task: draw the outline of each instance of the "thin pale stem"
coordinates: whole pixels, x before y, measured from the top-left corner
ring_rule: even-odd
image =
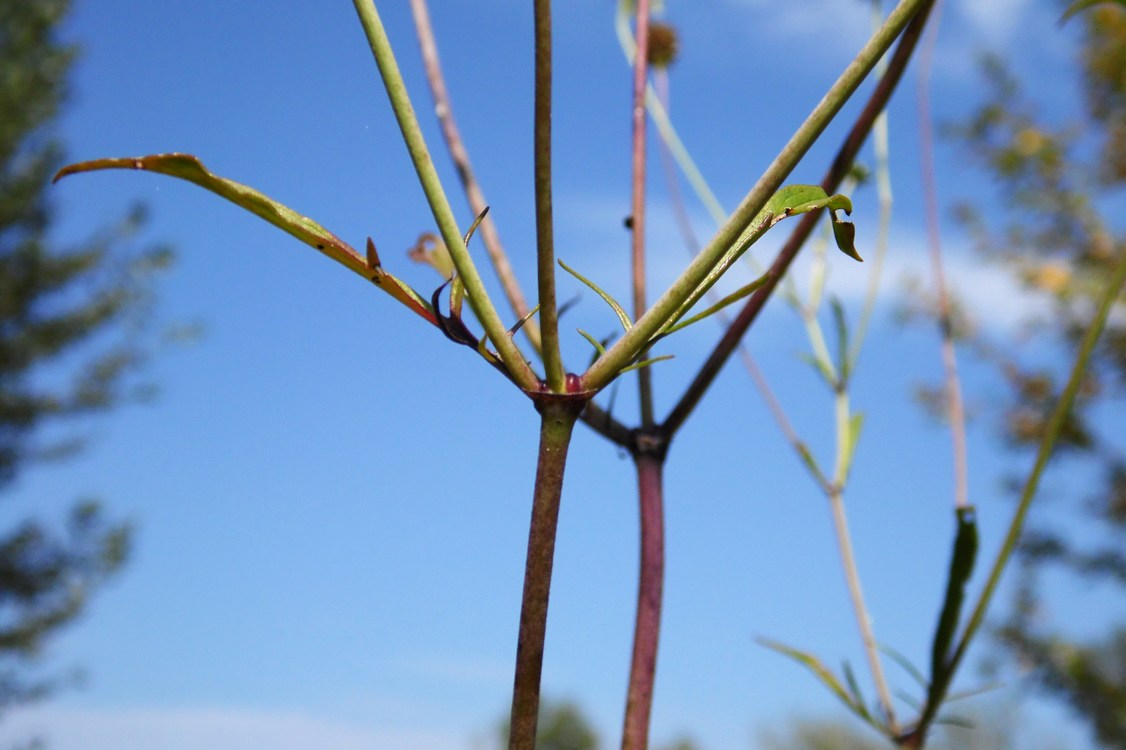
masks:
[[[878,644],[863,594],[860,578],[849,531],[843,497],[843,490],[850,467],[852,448],[846,446],[853,440],[848,392],[839,387],[835,397],[837,444],[837,457],[832,487],[829,499],[839,551],[853,609],[876,691],[889,728],[893,734],[898,732],[892,699],[881,661]]]
[[[810,234],[820,216],[820,212],[811,212],[803,217],[771,265],[771,276],[768,282],[751,296],[716,346],[663,424],[663,430],[670,438],[688,418],[765,304]],[[916,46],[930,7],[929,1],[923,4],[905,31],[884,75],[870,97],[824,178],[821,184],[828,194],[834,192],[846,175],[868,135],[876,118],[886,105],[899,82]]]
[[[643,54],[634,54],[633,79],[633,104],[631,114],[632,137],[631,202],[631,273],[634,315],[635,319],[640,318],[647,309],[646,292],[645,232],[646,226],[646,168],[647,142],[646,94],[648,83],[648,44],[650,19],[649,0],[637,0],[635,29],[637,44]],[[652,383],[652,367],[642,367],[638,371],[641,426],[646,429],[652,426],[654,421]]]
[[[891,699],[879,655],[878,646],[867,610],[851,543],[842,496],[839,490],[834,490],[829,496],[830,507],[843,571],[867,658],[882,708],[887,718],[889,728],[894,732],[896,726]]]
[[[475,175],[469,155],[457,125],[442,69],[426,0],[411,0],[411,6],[427,78],[435,105],[435,112],[450,156],[455,166],[470,208],[475,216],[480,216],[488,206],[484,193]],[[478,234],[481,238],[512,311],[517,319],[523,319],[530,310],[507,256],[492,216],[487,215],[478,228]],[[539,323],[533,318],[528,319],[520,329],[537,353],[542,350]]]
[[[640,558],[638,596],[632,654],[622,741],[622,750],[647,750],[658,647],[664,576],[663,451],[657,452],[641,452],[635,454],[638,482],[640,521]]]
[[[582,401],[564,397],[542,396],[540,401],[541,425],[538,462],[529,535],[515,669],[509,743],[509,750],[535,750],[541,679],[554,549],[561,494],[567,455],[573,428],[583,405]]]
[[[539,380],[507,332],[494,307],[466,247],[434,166],[383,25],[372,0],[352,0],[364,30],[407,149],[443,240],[450,254],[474,311],[514,381],[526,391],[539,390]]]
[[[650,339],[699,285],[743,232],[847,101],[884,53],[892,44],[919,9],[926,6],[930,0],[901,0],[886,22],[857,55],[780,152],[725,224],[682,274],[633,326],[600,357],[584,376],[585,385],[595,391],[604,387],[643,350]]]
[[[546,378],[549,388],[554,392],[560,393],[565,391],[565,375],[561,358],[558,330],[558,314],[555,281],[555,260],[553,232],[552,173],[552,28],[550,0],[534,0],[534,81],[534,177],[537,244],[537,261],[542,347]]]
[[[952,317],[943,264],[934,158],[934,152],[929,93],[934,50],[942,7],[942,0],[938,0],[935,6],[934,19],[920,54],[918,98],[920,149],[920,157],[929,249],[936,295],[938,321],[941,334],[941,354],[944,371],[947,412],[951,433],[953,457],[955,507],[961,509],[969,506],[965,414],[953,335]]]

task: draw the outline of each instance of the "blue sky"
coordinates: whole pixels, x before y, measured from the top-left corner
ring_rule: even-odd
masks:
[[[152,210],[147,238],[175,243],[180,261],[160,288],[159,322],[201,321],[206,332],[197,343],[161,352],[147,373],[161,388],[156,402],[89,423],[90,447],[79,459],[27,472],[4,513],[55,514],[77,497],[95,494],[138,529],[130,568],[48,654],[54,665],[82,665],[86,683],[5,723],[0,740],[43,731],[57,750],[388,748],[392,750],[469,750],[480,746],[508,705],[538,421],[528,402],[492,371],[364,283],[286,235],[196,187],[151,175],[107,173],[69,179],[56,188],[60,239],[82,237],[141,200]],[[61,132],[74,159],[184,151],[314,218],[356,247],[373,236],[387,267],[424,291],[436,280],[399,254],[432,226],[350,3],[201,0],[179,3],[79,0],[65,34],[84,47]],[[658,742],[687,733],[708,750],[751,748],[757,732],[796,715],[843,715],[809,676],[752,640],[766,634],[818,653],[829,663],[863,663],[823,499],[782,440],[745,372],[732,364],[675,442],[667,472],[668,576],[653,733]],[[939,374],[936,336],[890,323],[903,277],[924,269],[913,70],[892,106],[891,141],[896,202],[884,295],[852,398],[868,418],[848,498],[861,570],[879,638],[923,662],[939,598],[952,524],[948,436],[911,404],[912,385]],[[779,4],[765,0],[669,1],[668,16],[682,31],[683,57],[672,73],[673,119],[722,202],[733,207],[865,38],[868,8],[855,0]],[[622,711],[635,590],[637,534],[632,465],[604,440],[581,428],[575,438],[561,516],[544,678],[546,696],[579,700],[612,747]],[[624,299],[627,262],[629,75],[614,36],[611,2],[557,3],[556,206],[558,255]],[[432,9],[455,112],[524,289],[534,288],[530,110],[530,7],[515,0],[434,3]],[[1051,3],[950,1],[943,18],[934,83],[935,114],[946,121],[970,111],[981,89],[974,61],[982,49],[1002,50],[1053,119],[1075,112],[1074,29],[1058,29]],[[806,441],[830,461],[832,401],[800,357],[809,347],[794,315],[778,302],[747,339]],[[964,251],[968,240],[947,222],[951,272],[996,332],[1006,334],[1035,305]],[[1006,519],[999,474],[1021,464],[996,451],[983,424],[971,436],[971,495],[979,504],[988,560]],[[718,334],[705,323],[667,343],[676,360],[655,367],[659,412],[664,414]],[[653,290],[663,287],[687,260],[656,173],[650,235]],[[430,110],[405,2],[380,6],[420,114]],[[944,203],[991,193],[959,151],[943,143],[938,160]],[[830,285],[856,313],[866,270],[832,259]],[[816,182],[847,124],[842,122],[795,172],[792,182]],[[588,292],[568,323],[608,334],[616,323]],[[875,193],[867,188],[854,196],[861,254],[876,232]],[[1082,742],[1052,709],[1036,705],[1026,720],[1037,732]],[[1063,587],[1096,621],[1123,614],[1122,604]],[[987,374],[967,363],[968,386],[976,399],[998,393]],[[566,327],[565,353],[575,370],[589,357],[586,344]],[[615,412],[632,424],[637,396],[626,379]],[[429,141],[444,175],[453,176],[430,121]],[[472,220],[450,180],[452,199],[463,225]],[[769,259],[785,227],[755,251]],[[706,213],[693,207],[701,235],[710,230]]]

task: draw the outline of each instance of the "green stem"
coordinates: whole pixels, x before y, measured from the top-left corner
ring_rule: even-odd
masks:
[[[410,0],[427,77],[435,105],[435,112],[450,156],[454,163],[473,216],[480,216],[489,206],[474,172],[467,148],[461,137],[453,112],[452,103],[446,86],[426,0]],[[492,216],[486,215],[480,225],[478,233],[482,240],[502,288],[517,319],[523,319],[530,311],[501,240]],[[520,329],[536,352],[542,351],[539,324],[533,317],[525,322]]]
[[[597,360],[583,377],[586,388],[597,390],[605,386],[642,351],[650,339],[699,285],[727,251],[739,238],[749,223],[766,204],[800,160],[832,120],[914,15],[931,0],[901,0],[882,27],[872,37],[845,70],[767,169],[725,224],[682,274],[622,338]]]
[[[468,252],[431,158],[383,25],[372,0],[352,0],[364,30],[405,143],[442,238],[450,254],[474,311],[515,382],[527,391],[539,390],[539,381],[508,333],[488,295],[480,276]]]
[[[770,267],[771,281],[754,293],[734,319],[667,417],[662,426],[670,439],[684,424],[762,309],[810,234],[821,212],[810,212],[801,219]],[[927,0],[906,30],[891,59],[887,71],[870,96],[822,181],[826,193],[833,193],[843,180],[860,150],[876,118],[884,109],[907,67],[927,18],[931,0]]]
[[[561,357],[558,329],[558,314],[555,284],[555,261],[553,231],[552,177],[552,30],[550,0],[534,0],[535,47],[534,52],[534,177],[537,247],[537,261],[542,349],[546,379],[551,392],[560,393],[565,391],[565,375]]]
[[[1049,420],[1032,469],[1027,479],[1008,531],[983,590],[951,657],[939,688],[931,692],[937,697],[932,706],[928,704],[919,728],[925,734],[927,724],[932,720],[959,665],[984,618],[1001,576],[1018,543],[1031,503],[1037,492],[1040,480],[1054,449],[1081,385],[1090,359],[1116,300],[1126,282],[1126,253],[1122,253],[1100,301],[1097,312],[1085,334],[1066,386]]]
[[[527,553],[522,605],[520,617],[509,740],[509,750],[535,750],[540,693],[540,687],[554,549],[562,486],[569,444],[575,423],[586,401],[582,399],[544,394],[540,396],[537,404],[541,414],[540,444]]]

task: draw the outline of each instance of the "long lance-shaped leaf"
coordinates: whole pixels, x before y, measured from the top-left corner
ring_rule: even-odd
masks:
[[[725,297],[698,314],[691,317],[686,320],[682,320],[661,330],[653,340],[655,341],[709,317],[736,302],[755,292],[770,280],[772,274],[768,272],[731,294]]]
[[[189,181],[234,203],[286,232],[372,282],[432,324],[437,323],[429,304],[414,290],[383,270],[370,240],[366,257],[316,222],[248,186],[213,174],[193,155],[182,153],[168,153],[130,158],[106,158],[76,163],[63,167],[54,177],[54,182],[73,174],[112,169],[123,169],[153,172]]]
[[[822,208],[828,208],[833,222],[834,233],[839,249],[858,261],[862,261],[853,244],[855,229],[851,223],[838,220],[834,211],[841,210],[851,214],[852,204],[848,197],[839,193],[829,197],[821,186],[796,184],[786,186],[777,191],[762,209],[747,226],[737,240],[721,257],[719,261],[667,322],[665,328],[673,326],[709,291],[719,279],[746,251],[772,227],[786,218]]]

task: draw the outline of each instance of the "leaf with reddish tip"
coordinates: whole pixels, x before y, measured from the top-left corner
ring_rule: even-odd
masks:
[[[437,324],[427,304],[417,293],[379,267],[378,262],[372,263],[353,248],[318,223],[248,186],[213,174],[193,155],[181,153],[167,153],[131,158],[108,158],[76,163],[64,167],[54,176],[54,182],[73,174],[112,169],[123,169],[147,171],[186,180],[221,196],[283,230],[372,282],[430,322]],[[374,246],[368,249],[371,257]]]

